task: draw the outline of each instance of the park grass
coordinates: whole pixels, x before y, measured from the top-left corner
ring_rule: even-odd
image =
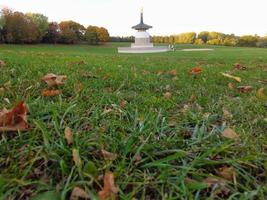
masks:
[[[159,54],[134,55],[118,54],[116,48],[119,44],[110,44],[100,46],[72,45],[0,45],[0,59],[6,63],[6,67],[1,67],[0,87],[9,81],[9,88],[0,97],[0,108],[9,108],[21,100],[26,101],[29,111],[30,131],[18,133],[1,133],[0,138],[0,199],[27,199],[48,191],[56,191],[62,199],[68,199],[72,189],[76,186],[83,188],[94,200],[102,184],[101,176],[108,170],[114,173],[119,192],[120,199],[224,199],[267,199],[267,148],[266,102],[256,99],[256,90],[266,86],[258,80],[266,80],[267,74],[264,70],[267,66],[267,50],[254,48],[213,47],[216,51],[206,52],[184,52],[178,51]],[[52,73],[69,76],[66,84],[60,87],[64,93],[56,97],[42,97],[41,92],[46,86],[39,81],[46,73]],[[235,181],[224,180],[223,184],[218,183],[208,187],[205,179],[212,176],[219,179],[218,170],[225,166],[234,169]],[[242,71],[235,71],[234,75],[241,77],[243,82],[237,83],[219,74],[232,70],[234,63],[240,63],[249,69]],[[242,93],[228,89],[228,83],[253,86],[254,90],[249,93]],[[228,126],[239,135],[239,139],[233,140],[221,137],[222,131]],[[65,127],[70,127],[74,134],[74,145],[68,145],[64,136]],[[78,150],[82,161],[82,167],[75,166],[72,157],[73,148]],[[100,153],[104,149],[119,156],[113,161],[106,161]],[[194,66],[202,66],[204,72],[196,76],[189,75],[188,71]],[[96,166],[96,179],[86,173],[88,162]],[[191,48],[201,48],[191,45],[179,45],[176,49]],[[228,110],[233,117],[225,119],[222,110]],[[177,70],[177,75],[166,73],[170,70]],[[171,98],[164,97],[165,92],[171,92]],[[229,190],[226,195],[224,191],[225,187]]]

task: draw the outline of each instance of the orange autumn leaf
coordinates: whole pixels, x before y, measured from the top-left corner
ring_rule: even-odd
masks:
[[[69,145],[73,143],[73,135],[72,130],[68,127],[66,127],[64,131],[65,139],[66,137],[67,142]]]
[[[101,153],[104,159],[104,160],[109,161],[113,161],[117,159],[118,155],[113,153],[111,153],[105,150],[101,150]]]
[[[9,110],[5,109],[0,110],[0,132],[21,131],[26,131],[28,128],[27,118],[27,114],[28,110],[24,102],[20,102],[20,103]]]
[[[52,73],[48,73],[50,74],[45,75],[41,80],[46,83],[47,83],[48,86],[51,87],[62,85],[64,84],[64,82],[67,78],[67,76],[63,75],[56,75]]]
[[[219,176],[227,180],[232,181],[233,181],[235,175],[235,171],[234,168],[225,166],[223,166],[223,167],[219,169],[218,174]]]
[[[198,67],[200,66],[192,68],[189,72],[190,75],[196,75],[202,73],[202,67]]]
[[[238,88],[237,86],[237,90],[240,92],[245,93],[251,92],[253,89],[253,87],[251,86],[240,86]]]
[[[56,96],[60,94],[61,94],[61,90],[54,90],[46,89],[42,91],[42,96],[49,97]]]
[[[115,200],[119,191],[118,187],[116,187],[113,173],[109,171],[110,172],[106,172],[104,178],[104,186],[102,190],[98,192],[98,196],[100,200]]]
[[[169,76],[170,75],[175,76],[177,75],[177,71],[175,70],[172,70],[168,71]]]

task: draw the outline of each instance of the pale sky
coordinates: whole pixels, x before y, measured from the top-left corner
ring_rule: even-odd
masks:
[[[16,11],[29,12],[38,12],[47,16],[50,21],[55,21],[59,22],[65,20],[73,20],[79,22],[85,26],[92,25],[102,26],[107,28],[112,36],[119,36],[134,35],[135,31],[130,28],[140,22],[140,10],[143,5],[144,9],[144,19],[145,23],[153,26],[153,29],[149,30],[151,35],[169,35],[177,33],[188,32],[193,31],[197,32],[204,31],[216,31],[226,33],[233,33],[237,35],[250,34],[267,35],[267,0],[0,0],[0,5],[9,7]]]

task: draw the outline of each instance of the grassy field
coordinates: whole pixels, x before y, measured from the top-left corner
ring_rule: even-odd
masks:
[[[266,88],[267,71],[267,49],[216,47],[214,52],[183,52],[179,51],[159,54],[135,55],[118,55],[116,48],[119,44],[109,44],[104,46],[94,47],[89,46],[39,45],[26,46],[12,45],[0,45],[0,59],[5,62],[6,66],[1,67],[0,86],[7,88],[0,95],[0,108],[10,108],[21,100],[25,101],[29,109],[29,123],[31,128],[28,132],[14,133],[0,133],[0,199],[27,199],[39,195],[35,199],[42,199],[41,195],[52,195],[56,192],[61,199],[68,199],[73,188],[77,186],[84,189],[94,200],[103,185],[103,176],[106,171],[113,171],[119,191],[119,199],[163,199],[167,200],[186,199],[267,199],[267,104],[256,97],[257,88]],[[66,83],[60,87],[62,94],[55,97],[43,97],[40,92],[47,86],[39,80],[48,72],[68,76]],[[239,86],[249,85],[254,87],[253,91],[246,93],[239,92],[228,87],[229,83]],[[229,139],[221,136],[226,127],[233,129],[238,135],[238,139]],[[70,127],[74,135],[73,145],[68,145],[63,132],[66,127]],[[242,79],[241,83],[223,76],[221,72],[229,71]],[[188,73],[194,66],[200,66],[204,69],[201,74],[193,76]],[[79,166],[73,162],[73,150],[78,151],[82,162]],[[115,159],[108,159],[103,156],[102,149],[117,155]],[[235,62],[247,66],[247,70],[233,70]],[[188,45],[179,45],[177,49],[197,47]]]

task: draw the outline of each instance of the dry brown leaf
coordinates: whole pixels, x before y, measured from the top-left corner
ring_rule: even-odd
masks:
[[[79,153],[79,152],[77,149],[73,149],[72,152],[73,160],[75,164],[77,167],[81,167],[82,163]]]
[[[234,84],[232,83],[228,83],[228,88],[231,90],[235,90],[236,88]]]
[[[260,88],[258,91],[257,89],[256,96],[259,100],[267,100],[267,97],[264,92],[265,89],[263,88]]]
[[[124,100],[120,102],[120,106],[121,108],[125,108],[127,104],[127,101]]]
[[[267,84],[267,79],[264,79],[262,80],[257,81],[262,84]]]
[[[42,92],[42,96],[49,97],[57,96],[57,95],[61,94],[61,90],[46,89],[45,88]]]
[[[90,198],[87,192],[83,190],[83,189],[79,187],[75,187],[72,191],[70,198],[70,200],[79,200],[80,198],[85,199],[90,199]]]
[[[9,110],[6,109],[0,110],[0,132],[21,131],[26,131],[28,128],[27,118],[27,114],[28,110],[24,102],[20,102],[20,103]]]
[[[225,131],[222,132],[222,136],[229,139],[238,139],[239,137],[237,133],[233,130],[231,128],[227,128],[223,130]]]
[[[157,73],[156,74],[159,76],[165,73],[164,72],[164,71],[159,70],[155,72]]]
[[[191,75],[196,75],[202,73],[203,69],[202,71],[202,67],[198,66],[193,68],[189,71],[190,76]]]
[[[56,75],[52,73],[48,73],[50,74],[45,75],[41,80],[47,83],[48,86],[51,87],[63,85],[65,80],[67,79],[67,76],[63,75]]]
[[[3,95],[5,93],[5,89],[2,87],[0,87],[0,95]]]
[[[238,91],[244,93],[248,93],[252,91],[253,89],[253,87],[251,86],[238,86],[237,89]]]
[[[150,72],[146,70],[143,70],[142,73],[143,75],[147,75],[151,73]]]
[[[4,61],[0,60],[0,67],[5,67],[6,65]]]
[[[224,108],[223,111],[223,119],[227,120],[232,119],[233,116],[232,115],[228,110]]]
[[[218,174],[219,176],[227,180],[232,181],[234,180],[235,173],[234,168],[225,166],[221,168],[220,167]]]
[[[106,172],[104,178],[104,186],[102,190],[98,192],[98,196],[100,200],[113,200],[117,199],[117,197],[119,190],[117,186],[115,184],[114,176],[112,172]]]
[[[172,70],[168,71],[169,76],[170,75],[175,76],[177,75],[177,71],[175,70]]]
[[[80,93],[84,88],[84,85],[83,84],[79,82],[80,83],[76,83],[74,87],[76,93]]]
[[[69,145],[73,143],[73,135],[72,130],[68,127],[66,127],[64,131],[65,139],[66,137],[67,142]]]
[[[211,176],[207,178],[204,181],[204,183],[206,183],[208,187],[213,188],[216,184],[219,189],[220,190],[216,192],[221,193],[224,195],[228,195],[230,192],[230,188],[229,190],[226,186],[226,183],[224,179],[222,179],[215,177]]]
[[[172,97],[172,93],[168,92],[167,91],[164,95],[165,100],[166,99],[170,99]]]
[[[236,76],[231,75],[226,73],[220,73],[224,76],[235,80],[238,82],[241,82],[241,78]]]
[[[109,161],[113,161],[117,159],[118,155],[113,153],[107,152],[109,151],[101,150],[101,153],[104,159],[104,160]]]

